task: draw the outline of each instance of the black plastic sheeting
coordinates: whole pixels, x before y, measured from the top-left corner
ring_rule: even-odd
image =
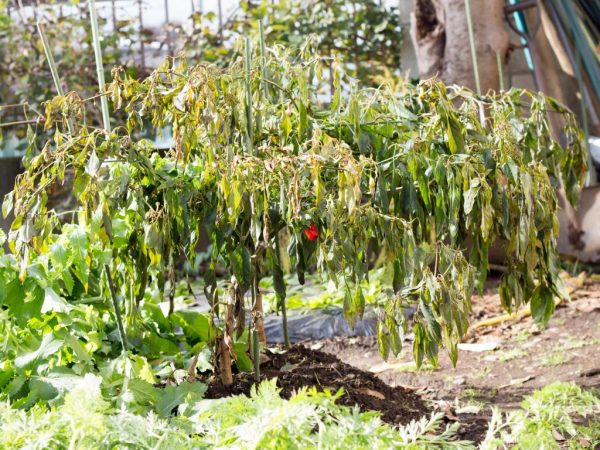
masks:
[[[294,343],[309,340],[313,341],[339,337],[372,336],[376,334],[377,316],[374,310],[368,309],[361,319],[357,321],[354,327],[350,325],[344,316],[342,308],[336,307],[329,307],[325,309],[305,310],[288,310],[288,335],[290,343]],[[266,315],[264,322],[266,336],[268,344],[278,344],[284,342],[283,335],[282,317],[278,315]],[[413,309],[405,309],[405,316],[410,319],[413,313]]]

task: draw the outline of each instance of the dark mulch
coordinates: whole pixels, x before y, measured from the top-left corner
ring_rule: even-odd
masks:
[[[372,374],[342,362],[333,355],[296,345],[284,353],[268,353],[269,360],[261,365],[261,375],[263,379],[277,378],[277,383],[281,390],[281,396],[287,399],[296,391],[302,387],[316,387],[320,390],[328,389],[333,392],[343,389],[344,394],[337,403],[349,406],[358,405],[362,411],[372,410],[381,412],[383,421],[393,424],[405,424],[424,415],[429,415],[431,411],[419,395],[411,390],[400,387],[391,387]],[[235,374],[233,386],[226,387],[214,378],[207,380],[208,389],[204,397],[212,399],[241,394],[249,395],[251,388],[255,383],[252,373]]]

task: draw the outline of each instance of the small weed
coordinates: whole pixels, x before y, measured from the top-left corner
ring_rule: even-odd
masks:
[[[464,402],[464,406],[475,406],[481,408],[485,406],[486,402],[481,400],[481,397],[483,397],[483,394],[477,390],[472,388],[468,388],[463,391],[463,395],[461,397],[461,401]]]
[[[515,339],[518,343],[523,344],[530,340],[532,334],[531,332],[524,330],[526,331],[522,331],[515,336]]]
[[[556,351],[545,356],[541,361],[540,366],[545,367],[555,367],[566,363],[571,359],[566,356],[564,352],[560,351]]]
[[[411,361],[404,364],[399,365],[394,369],[398,372],[403,373],[424,372],[429,373],[435,371],[435,367],[428,362],[423,363],[419,369],[414,361]]]
[[[476,375],[477,378],[482,379],[486,378],[490,373],[491,371],[491,367],[487,366],[484,366]]]
[[[527,354],[528,353],[521,349],[517,348],[513,348],[513,349],[503,352],[500,354],[498,360],[502,362],[507,362],[512,360],[521,358],[527,355]]]

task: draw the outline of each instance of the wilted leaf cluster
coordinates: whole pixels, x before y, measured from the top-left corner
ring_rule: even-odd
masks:
[[[272,274],[280,303],[285,302],[284,259],[302,282],[305,272],[317,269],[346,289],[345,310],[350,320],[360,316],[366,305],[361,285],[375,259],[394,273],[380,308],[379,343],[383,355],[398,353],[407,327],[402,308],[415,306],[413,354],[419,364],[425,357],[435,362],[440,344],[447,348],[454,362],[460,337],[467,331],[471,292],[487,278],[489,246],[500,241],[505,246],[508,271],[501,281],[501,300],[508,310],[530,301],[535,319],[544,323],[553,311],[555,296],[562,294],[555,245],[558,232],[556,188],[562,181],[573,203],[585,173],[585,154],[573,115],[552,100],[520,90],[483,96],[431,81],[399,90],[358,88],[336,68],[333,98],[324,102],[314,91],[324,73],[321,58],[293,59],[279,46],[265,49],[248,42],[255,50],[226,69],[204,64],[188,67],[183,59],[168,60],[142,82],[116,70],[107,91],[116,109],[127,116],[126,124],[108,132],[79,123],[73,136],[66,131],[64,109],[53,107],[66,99],[57,98],[48,104],[46,126],[55,130],[53,139],[32,161],[3,206],[17,216],[8,240],[21,268],[17,278],[3,277],[4,284],[24,290],[27,283],[41,285],[30,267],[42,259],[44,271],[65,273],[61,288],[54,288],[57,304],[76,302],[96,295],[104,306],[109,298],[105,267],[109,269],[128,318],[128,331],[133,337],[139,327],[152,327],[152,316],[140,325],[137,313],[148,291],[172,297],[181,258],[193,260],[200,233],[207,232],[212,243],[211,263],[204,277],[213,316],[221,316],[229,299],[219,298],[215,267],[223,262],[234,277],[236,307],[243,309],[243,295],[265,274]],[[88,231],[77,239],[64,239],[59,233],[69,229],[46,204],[48,187],[62,180],[68,171],[74,171],[74,192],[79,205],[71,218]],[[157,149],[139,136],[149,129],[173,128],[173,145],[168,149]],[[563,122],[562,143],[552,138],[547,115],[558,114]],[[222,330],[212,323],[206,340],[218,339]],[[318,239],[310,241],[304,232],[312,224],[318,229]],[[83,241],[91,249],[81,257],[78,249]]]

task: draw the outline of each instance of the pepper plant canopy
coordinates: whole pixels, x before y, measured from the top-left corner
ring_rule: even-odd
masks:
[[[182,256],[193,260],[202,226],[212,241],[211,267],[204,277],[213,315],[221,314],[214,267],[223,260],[244,292],[256,278],[271,273],[280,302],[285,301],[284,259],[302,281],[305,271],[315,269],[346,288],[345,311],[350,319],[360,316],[366,305],[359,281],[366,279],[373,255],[393,273],[380,308],[379,343],[383,356],[399,352],[407,326],[402,307],[415,304],[413,353],[419,364],[425,357],[435,361],[441,343],[456,362],[458,342],[467,329],[471,292],[487,278],[489,245],[500,240],[506,247],[508,270],[501,281],[500,298],[507,311],[530,301],[535,320],[544,324],[553,312],[555,296],[565,296],[559,277],[555,243],[558,232],[556,187],[563,181],[570,201],[575,204],[585,172],[585,153],[573,115],[550,98],[520,90],[478,96],[467,90],[430,81],[401,88],[361,89],[334,69],[334,96],[324,104],[313,89],[323,74],[321,59],[310,55],[291,58],[282,47],[262,49],[255,44],[257,51],[225,68],[202,64],[189,68],[183,59],[167,60],[146,79],[138,82],[117,69],[107,91],[115,109],[126,113],[127,123],[109,132],[88,126],[83,119],[86,102],[73,94],[48,101],[46,125],[55,135],[37,156],[27,159],[27,169],[4,202],[4,213],[13,210],[16,217],[8,241],[17,263],[1,267],[0,288],[13,320],[23,323],[88,303],[105,310],[110,298],[105,267],[111,276],[126,317],[126,331],[136,351],[143,353],[152,342],[134,339],[165,320],[154,308],[140,320],[139,309],[156,301],[149,293],[167,294],[176,281],[175,266]],[[74,171],[74,192],[80,207],[69,216],[46,209],[47,191],[70,171]],[[149,126],[159,130],[167,125],[173,127],[174,145],[167,151],[158,151],[138,135]],[[547,116],[560,115],[564,145],[553,139]],[[210,332],[197,331],[208,342],[223,331],[211,324]],[[303,231],[315,225],[319,237],[311,241]],[[74,123],[75,133],[67,133],[68,120]]]

